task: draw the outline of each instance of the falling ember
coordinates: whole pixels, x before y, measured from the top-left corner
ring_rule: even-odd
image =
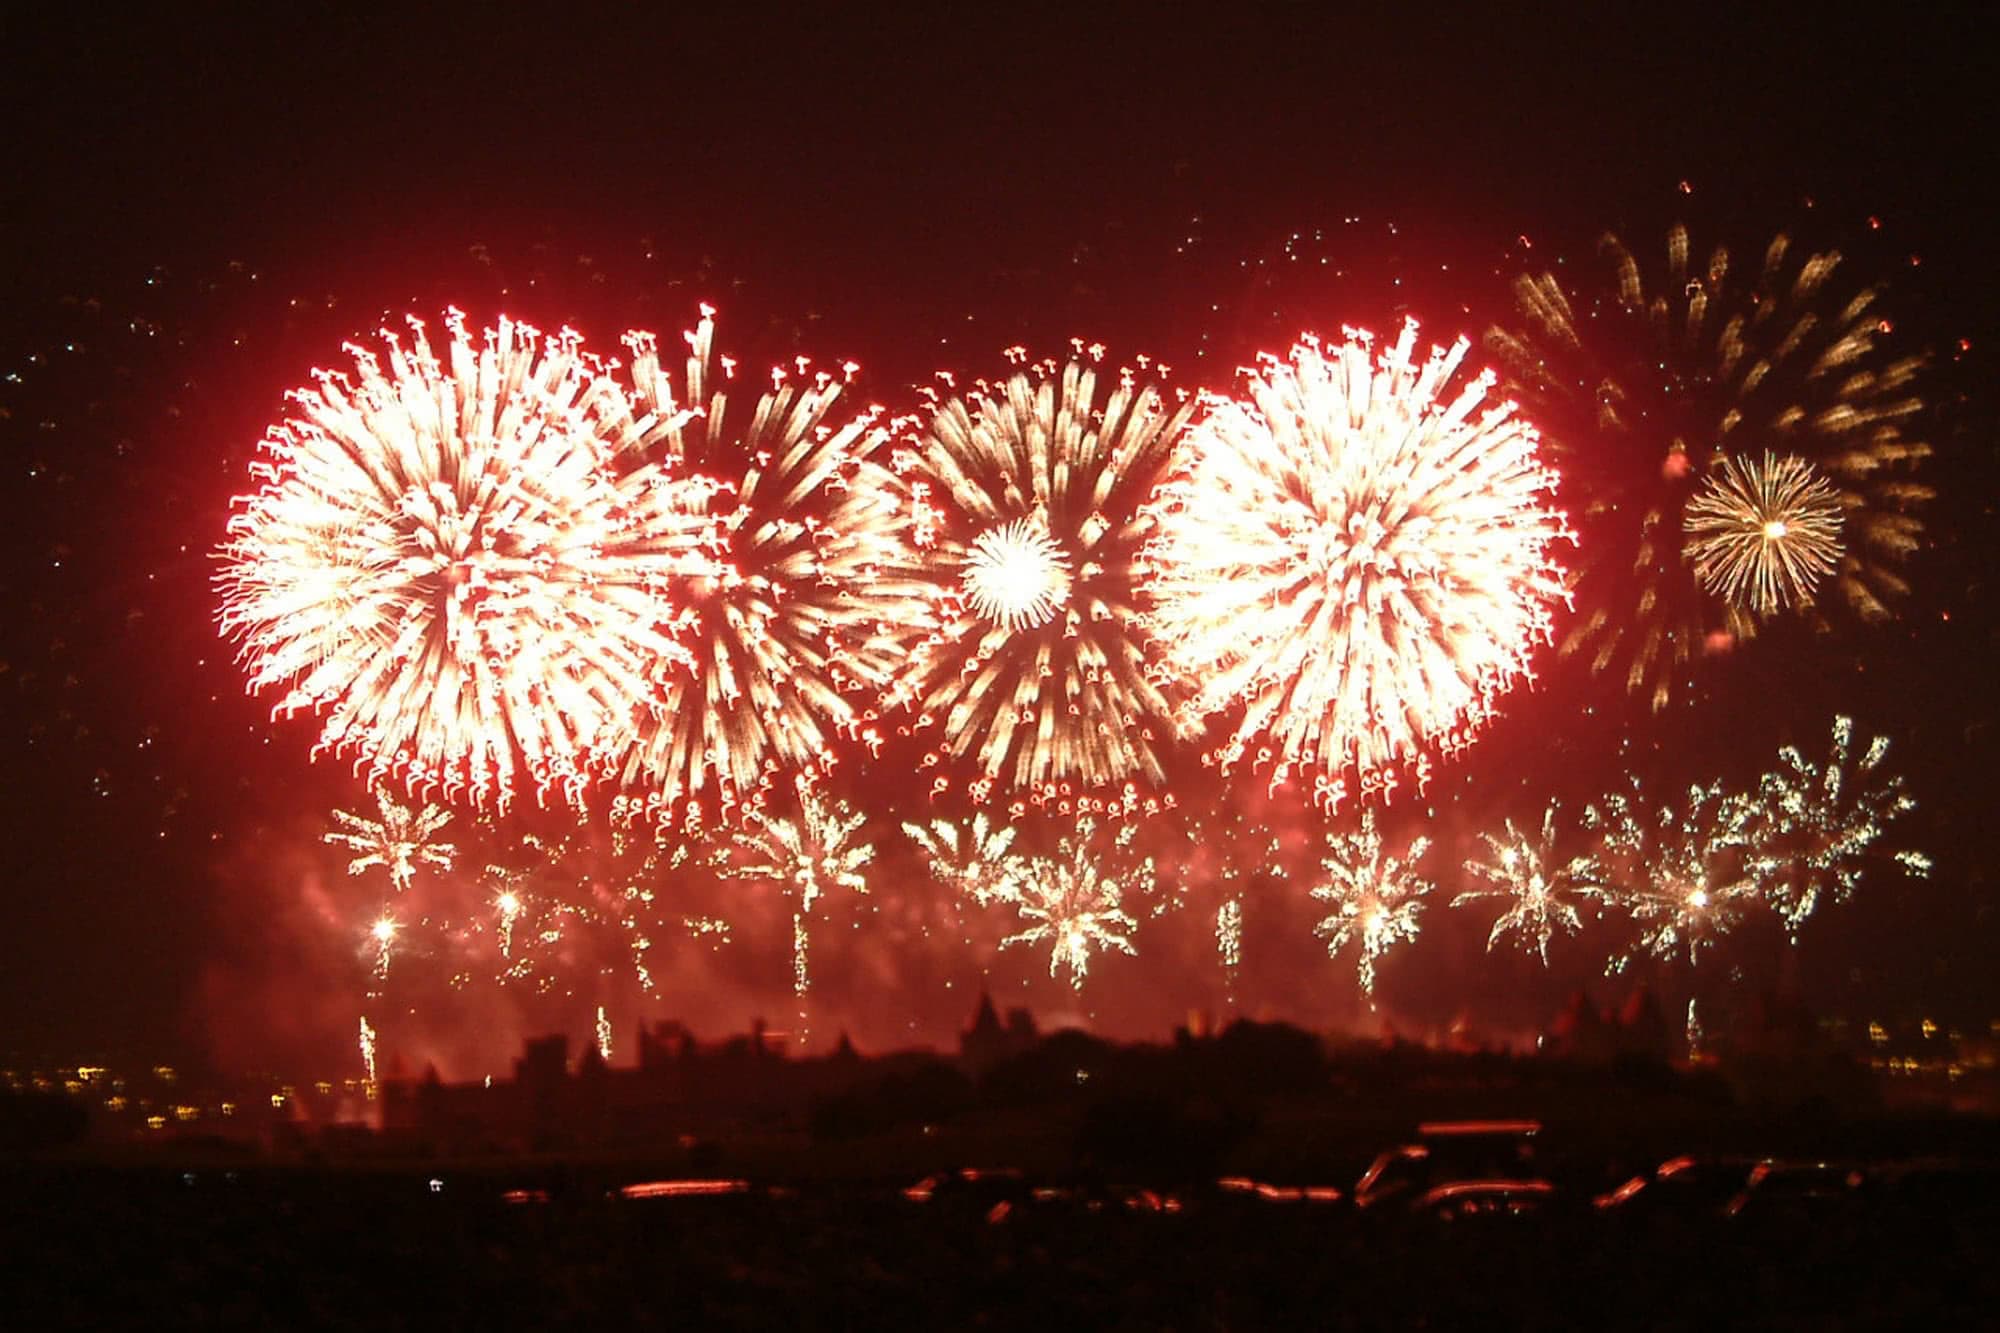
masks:
[[[324,714],[318,751],[358,754],[372,782],[398,778],[410,789],[506,807],[525,775],[536,793],[582,801],[586,743],[629,714],[657,663],[676,657],[662,575],[649,553],[621,557],[630,505],[604,474],[599,419],[618,416],[623,397],[571,334],[544,342],[537,330],[504,319],[478,339],[452,310],[442,356],[414,318],[408,345],[385,329],[381,353],[352,345],[353,372],[321,372],[316,386],[292,393],[292,414],[266,435],[256,494],[239,499],[220,555],[221,629],[239,642],[252,690],[283,689],[275,711]]]
[[[607,1062],[612,1058],[612,1027],[604,1006],[599,1004],[596,1011],[595,1028],[595,1040],[597,1052],[601,1058]]]
[[[936,760],[966,761],[975,793],[1042,792],[1061,783],[1093,788],[1137,780],[1164,785],[1160,748],[1175,726],[1141,624],[1138,556],[1151,527],[1139,513],[1193,407],[1190,397],[1164,389],[1165,368],[1147,364],[1100,376],[1101,349],[1079,347],[1069,363],[1042,362],[962,395],[934,394],[927,422],[907,434],[893,461],[907,496],[906,561],[924,598],[924,614],[907,627],[909,670],[899,670],[883,695],[885,708],[909,717],[912,731],[938,730]]]
[[[376,1033],[366,1017],[362,1016],[359,1021],[359,1049],[364,1067],[366,1081],[371,1088],[377,1084],[376,1042]]]
[[[1321,864],[1327,881],[1311,889],[1311,896],[1331,904],[1334,911],[1316,925],[1315,933],[1325,939],[1330,958],[1352,943],[1358,943],[1357,974],[1362,992],[1372,1000],[1376,982],[1376,963],[1393,945],[1417,938],[1423,897],[1435,887],[1415,873],[1415,866],[1429,848],[1429,838],[1417,837],[1398,855],[1385,855],[1372,810],[1364,810],[1358,832],[1326,837],[1327,854]]]
[[[454,845],[430,840],[452,819],[448,810],[426,804],[418,812],[400,805],[382,788],[374,791],[381,818],[375,821],[349,811],[333,811],[338,830],[323,835],[322,841],[360,853],[349,862],[348,873],[356,876],[375,866],[385,867],[398,893],[408,891],[420,864],[449,870],[455,855]]]
[[[1727,458],[1685,508],[1685,552],[1705,590],[1763,618],[1812,603],[1820,580],[1838,567],[1844,549],[1841,539],[1844,511],[1838,492],[1802,459],[1764,454],[1761,463]]]
[[[1266,356],[1248,380],[1248,402],[1213,400],[1185,437],[1182,461],[1148,510],[1160,533],[1147,547],[1152,589],[1161,604],[1149,620],[1173,670],[1196,686],[1183,721],[1222,713],[1233,731],[1218,757],[1225,766],[1270,755],[1273,783],[1298,766],[1312,766],[1330,781],[1353,769],[1365,795],[1393,786],[1397,769],[1420,767],[1432,747],[1456,744],[1483,722],[1506,687],[1529,673],[1531,654],[1552,635],[1553,609],[1565,597],[1555,552],[1569,537],[1562,515],[1547,504],[1556,476],[1537,460],[1537,435],[1505,405],[1483,407],[1491,374],[1448,391],[1468,343],[1413,360],[1418,328],[1412,321],[1384,354],[1359,330],[1331,348],[1303,340],[1285,361]]]
[[[1232,897],[1219,906],[1216,913],[1215,930],[1218,958],[1232,989],[1242,957],[1242,912],[1240,900]]]

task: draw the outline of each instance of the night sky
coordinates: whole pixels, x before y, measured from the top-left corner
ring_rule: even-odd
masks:
[[[257,1017],[244,1041],[214,1039],[246,1009],[288,1005],[242,978],[321,967],[283,918],[285,863],[359,787],[342,764],[309,765],[310,723],[271,724],[213,630],[212,552],[256,441],[308,370],[403,311],[573,324],[606,350],[627,327],[675,334],[713,301],[732,354],[755,366],[804,350],[863,363],[869,395],[900,401],[935,369],[994,374],[1008,345],[1059,355],[1075,335],[1167,359],[1184,381],[1225,388],[1232,368],[1300,331],[1418,316],[1440,340],[1505,318],[1512,275],[1589,249],[1607,226],[1650,246],[1676,218],[1750,248],[1788,225],[1837,240],[1890,282],[1902,338],[1934,350],[1930,532],[1901,621],[1869,634],[1771,636],[1701,671],[1693,703],[1657,720],[1554,663],[1469,759],[1466,773],[1498,794],[1630,764],[1671,779],[1751,772],[1785,739],[1820,753],[1833,708],[1888,736],[1923,808],[1911,826],[1939,870],[1819,921],[1802,977],[1817,1007],[1854,1016],[1938,1011],[1970,1025],[2000,1012],[1990,841],[1995,652],[1993,402],[1995,81],[1972,55],[1996,37],[1985,15],[1744,18],[1665,8],[1644,20],[1463,21],[1411,8],[1337,19],[1304,7],[1181,25],[1148,8],[988,7],[978,19],[755,7],[740,17],[576,5],[390,22],[305,3],[232,24],[175,10],[136,20],[54,8],[0,24],[8,202],[0,210],[0,455],[7,470],[0,736],[9,787],[0,857],[0,1050],[279,1060],[347,1049],[353,1000]],[[1524,974],[1498,965],[1440,1006],[1487,1002]]]

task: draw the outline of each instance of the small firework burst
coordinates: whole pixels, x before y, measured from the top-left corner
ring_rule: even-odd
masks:
[[[1364,810],[1359,831],[1343,835],[1328,835],[1321,865],[1326,881],[1312,888],[1310,896],[1332,904],[1333,911],[1315,926],[1315,933],[1326,940],[1329,957],[1335,956],[1350,943],[1359,942],[1358,979],[1364,995],[1374,996],[1377,961],[1395,944],[1416,939],[1424,898],[1435,886],[1415,873],[1415,867],[1429,848],[1429,838],[1415,837],[1399,855],[1387,855],[1371,810]]]
[[[428,865],[449,870],[455,857],[454,845],[432,840],[452,819],[449,810],[427,804],[416,810],[399,804],[384,790],[377,788],[374,793],[381,818],[373,820],[352,812],[336,810],[332,816],[339,828],[322,836],[322,842],[360,853],[349,861],[348,874],[357,876],[378,865],[387,870],[397,892],[408,891],[419,866]]]
[[[1827,896],[1842,902],[1851,896],[1890,824],[1916,807],[1901,778],[1880,772],[1889,747],[1886,736],[1871,740],[1857,762],[1852,752],[1854,725],[1851,717],[1836,717],[1828,757],[1817,767],[1792,746],[1780,751],[1778,766],[1760,780],[1758,818],[1762,822],[1761,851],[1771,870],[1765,878],[1769,899],[1793,933]],[[1904,849],[1889,858],[1913,876],[1927,876],[1932,863],[1922,852]]]
[[[1832,492],[1842,519],[1837,550],[1815,545],[1810,565],[1827,556],[1833,563],[1806,588],[1801,569],[1771,590],[1774,600],[1809,605],[1817,618],[1843,605],[1862,620],[1883,620],[1907,588],[1899,569],[1921,538],[1920,506],[1933,495],[1912,473],[1931,449],[1916,436],[1925,408],[1918,391],[1923,358],[1892,351],[1878,288],[1850,283],[1837,251],[1809,252],[1781,234],[1763,250],[1761,265],[1734,264],[1726,247],[1696,256],[1685,226],[1668,232],[1664,267],[1649,281],[1632,252],[1614,235],[1601,239],[1604,278],[1573,285],[1550,272],[1516,281],[1519,328],[1489,334],[1517,394],[1548,436],[1577,499],[1584,561],[1576,587],[1581,613],[1561,642],[1562,654],[1587,661],[1592,673],[1622,676],[1628,693],[1664,709],[1699,653],[1721,651],[1754,634],[1761,611],[1753,582],[1745,599],[1697,572],[1687,519],[1697,497],[1722,494],[1725,460],[1767,450],[1801,460]],[[1719,571],[1717,549],[1707,547],[1707,569]]]
[[[1080,990],[1085,982],[1092,949],[1115,949],[1133,957],[1138,953],[1130,938],[1138,924],[1122,907],[1126,891],[1145,892],[1154,886],[1152,862],[1143,861],[1122,872],[1112,870],[1091,846],[1095,825],[1086,819],[1075,834],[1064,840],[1055,855],[1022,860],[1008,880],[1008,890],[1001,900],[1010,903],[1027,928],[1001,939],[1000,946],[1049,944],[1049,976],[1056,976],[1059,968],[1068,967],[1071,987]],[[1129,847],[1131,829],[1129,825],[1117,835],[1120,848]]]
[[[681,402],[651,335],[630,334],[632,391],[624,417],[604,427],[611,440],[610,463],[628,522],[616,550],[666,572],[676,608],[672,651],[657,658],[629,726],[599,741],[600,762],[633,790],[613,815],[694,824],[760,802],[775,766],[810,775],[827,763],[835,737],[871,740],[851,695],[885,687],[899,662],[894,641],[915,602],[893,572],[900,558],[901,507],[894,479],[873,457],[892,435],[879,410],[849,405],[850,363],[833,375],[801,358],[744,412],[730,415],[726,383],[734,364],[721,358],[722,379],[713,374],[714,311],[706,307],[688,342]]]
[[[967,825],[940,819],[927,826],[906,822],[902,828],[924,854],[933,877],[982,908],[1007,895],[1009,879],[1015,867],[1009,854],[1018,830],[1013,826],[992,823],[982,811]]]
[[[1557,930],[1574,935],[1583,925],[1575,899],[1602,891],[1602,874],[1595,856],[1588,853],[1565,858],[1558,849],[1559,806],[1550,803],[1536,836],[1521,832],[1510,819],[1505,821],[1503,835],[1481,834],[1488,848],[1486,859],[1465,861],[1464,870],[1486,884],[1459,892],[1451,902],[1453,909],[1482,899],[1504,899],[1509,905],[1492,926],[1487,943],[1489,952],[1505,937],[1515,936],[1523,947],[1532,947],[1547,967],[1549,943]]]
[[[1684,945],[1690,964],[1727,934],[1759,900],[1759,875],[1765,866],[1751,851],[1754,804],[1740,796],[1726,793],[1719,784],[1691,786],[1679,802],[1654,804],[1634,777],[1629,793],[1615,792],[1585,810],[1584,825],[1600,834],[1599,857],[1604,880],[1591,894],[1629,914],[1638,933],[1631,946],[1607,960],[1606,973],[1622,972],[1640,954],[1668,960]]]
[[[1838,493],[1803,460],[1765,453],[1761,462],[1726,458],[1685,507],[1685,552],[1706,591],[1762,618],[1812,603],[1819,581],[1837,567],[1842,553],[1843,508]]]
[[[1468,348],[1465,340],[1415,361],[1416,325],[1409,322],[1385,354],[1359,330],[1331,349],[1305,340],[1284,361],[1267,356],[1248,382],[1249,402],[1213,401],[1185,438],[1180,464],[1148,510],[1160,534],[1147,548],[1159,607],[1150,620],[1174,670],[1197,685],[1184,720],[1226,713],[1234,732],[1217,757],[1226,768],[1247,756],[1272,760],[1272,782],[1306,765],[1330,782],[1354,770],[1365,793],[1385,792],[1399,769],[1422,768],[1430,748],[1475,731],[1505,689],[1528,672],[1531,652],[1552,636],[1553,608],[1564,596],[1555,550],[1569,538],[1562,516],[1546,503],[1556,476],[1537,461],[1536,434],[1505,405],[1481,408],[1492,376],[1446,391]]]
[[[1164,388],[1165,369],[1145,362],[1100,379],[1101,348],[1079,347],[1068,364],[1036,363],[998,384],[978,383],[970,394],[934,394],[927,423],[909,434],[895,464],[907,494],[910,556],[928,608],[909,630],[911,666],[884,692],[885,706],[915,713],[915,730],[939,729],[936,761],[968,761],[975,796],[1165,780],[1160,746],[1172,733],[1169,704],[1147,655],[1137,588],[1137,558],[1150,529],[1140,510],[1188,417],[1193,400]]]

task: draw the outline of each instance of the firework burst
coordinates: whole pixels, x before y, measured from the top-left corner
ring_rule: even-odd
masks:
[[[221,627],[238,640],[253,690],[283,686],[276,713],[324,712],[318,750],[357,754],[374,782],[398,775],[409,788],[508,804],[525,769],[538,795],[553,790],[574,804],[582,800],[586,748],[627,714],[657,662],[674,656],[663,575],[643,552],[614,557],[626,533],[626,505],[602,475],[596,417],[618,413],[621,395],[570,333],[544,344],[536,330],[504,320],[477,342],[453,310],[444,361],[435,354],[420,320],[410,319],[410,345],[384,330],[385,355],[350,345],[354,373],[321,372],[316,387],[292,393],[292,414],[265,437],[257,493],[241,500],[220,555]]]
[[[1000,940],[1000,946],[1049,944],[1049,976],[1056,977],[1059,968],[1067,967],[1071,986],[1079,991],[1085,983],[1092,949],[1114,949],[1134,957],[1138,953],[1131,940],[1138,922],[1122,908],[1127,891],[1148,892],[1156,885],[1151,861],[1142,861],[1122,872],[1112,870],[1091,848],[1095,824],[1086,818],[1071,837],[1064,839],[1055,855],[1022,861],[1008,880],[1008,892],[1001,898],[1013,907],[1025,928]],[[1115,838],[1120,850],[1130,846],[1131,827],[1126,825]]]
[[[1759,877],[1768,867],[1752,851],[1755,805],[1741,796],[1725,793],[1719,784],[1691,786],[1679,803],[1653,805],[1634,777],[1629,794],[1617,791],[1585,810],[1584,825],[1600,834],[1599,857],[1603,881],[1591,894],[1629,914],[1638,934],[1630,947],[1608,960],[1606,973],[1622,972],[1638,954],[1668,960],[1684,945],[1690,965],[1728,933],[1759,900]]]
[[[1833,724],[1830,753],[1817,767],[1792,746],[1780,751],[1778,765],[1759,784],[1760,844],[1772,870],[1765,878],[1770,901],[1794,933],[1826,896],[1843,902],[1852,894],[1890,824],[1916,807],[1901,778],[1880,772],[1889,745],[1886,736],[1870,741],[1857,762],[1853,753],[1853,720],[1839,716]],[[1905,849],[1889,857],[1911,875],[1927,876],[1932,863],[1923,853]]]
[[[1398,768],[1424,768],[1430,746],[1456,747],[1489,713],[1497,696],[1528,669],[1531,650],[1552,634],[1552,607],[1564,595],[1554,548],[1568,537],[1562,516],[1545,503],[1555,475],[1537,463],[1535,434],[1504,405],[1482,408],[1490,374],[1446,394],[1467,343],[1413,361],[1417,326],[1410,322],[1388,352],[1379,356],[1369,335],[1354,331],[1336,348],[1303,341],[1285,362],[1267,357],[1249,380],[1250,402],[1214,401],[1185,437],[1182,463],[1149,508],[1160,532],[1148,550],[1160,606],[1151,621],[1174,670],[1197,685],[1186,716],[1231,714],[1234,732],[1218,756],[1225,768],[1249,755],[1273,759],[1273,782],[1298,765],[1314,766],[1330,784],[1352,769],[1369,795],[1393,784]]]
[[[1684,508],[1685,552],[1703,589],[1735,606],[1764,617],[1812,603],[1819,581],[1838,566],[1842,551],[1843,508],[1838,493],[1805,462],[1793,457],[1778,458],[1767,452],[1761,463],[1727,458]]]
[[[811,988],[809,923],[817,901],[836,887],[864,894],[870,891],[861,869],[874,860],[875,846],[857,837],[866,822],[866,816],[801,784],[796,818],[783,818],[758,808],[746,812],[745,824],[733,834],[733,858],[724,873],[732,877],[756,880],[775,885],[792,900],[794,993],[802,1000]],[[801,1041],[807,1040],[802,1009]]]
[[[1485,884],[1460,892],[1451,902],[1453,909],[1482,899],[1500,899],[1509,903],[1488,934],[1488,951],[1508,936],[1516,936],[1524,948],[1532,946],[1546,968],[1549,945],[1557,930],[1574,935],[1583,925],[1575,899],[1601,894],[1604,885],[1596,857],[1588,853],[1566,858],[1558,851],[1558,806],[1552,803],[1545,812],[1538,835],[1523,833],[1508,819],[1502,835],[1482,834],[1489,853],[1484,860],[1466,860],[1464,870]]]
[[[1579,523],[1588,553],[1577,588],[1585,610],[1565,637],[1562,652],[1588,660],[1592,673],[1622,674],[1628,692],[1662,709],[1697,652],[1723,648],[1754,633],[1759,617],[1808,600],[1818,616],[1841,604],[1866,621],[1883,619],[1906,586],[1898,568],[1917,545],[1923,528],[1916,511],[1933,492],[1910,477],[1929,447],[1911,435],[1924,409],[1916,388],[1922,361],[1890,351],[1878,289],[1847,284],[1838,253],[1805,253],[1782,234],[1764,250],[1761,265],[1735,265],[1720,246],[1703,260],[1692,254],[1688,231],[1678,225],[1668,234],[1665,266],[1650,284],[1633,254],[1615,236],[1602,239],[1607,278],[1594,286],[1570,287],[1550,272],[1516,282],[1521,328],[1489,335],[1520,395],[1556,448],[1583,504]],[[1801,564],[1760,596],[1755,576],[1742,586],[1722,579],[1719,548],[1687,542],[1720,535],[1690,528],[1691,502],[1704,495],[1704,525],[1732,486],[1724,461],[1765,452],[1796,458],[1838,503],[1830,510],[1809,485],[1814,540],[1793,544]],[[1825,581],[1802,576],[1825,561]]]
[[[828,764],[836,736],[875,741],[850,694],[884,687],[899,660],[894,642],[911,609],[905,586],[891,575],[900,556],[901,507],[893,475],[871,458],[893,431],[876,408],[852,408],[845,377],[814,370],[805,358],[772,374],[772,387],[736,416],[729,412],[729,359],[714,374],[713,311],[705,307],[689,343],[680,400],[651,335],[631,334],[631,413],[606,430],[614,440],[612,466],[635,533],[618,549],[669,570],[676,604],[675,652],[655,664],[633,725],[601,748],[601,761],[635,791],[615,814],[700,823],[704,798],[717,816],[759,801],[775,767],[811,773]]]
[[[360,853],[349,861],[348,874],[357,876],[378,865],[386,869],[397,892],[408,891],[419,866],[426,865],[448,870],[454,862],[455,845],[432,840],[452,820],[449,810],[426,804],[419,810],[399,805],[384,789],[374,791],[380,815],[377,821],[349,811],[334,811],[332,816],[339,828],[322,836],[322,842]]]
[[[951,887],[960,898],[970,898],[981,908],[1007,896],[1015,864],[1009,854],[1017,832],[1015,826],[992,823],[982,811],[966,826],[950,820],[936,820],[928,826],[906,822],[902,828],[923,854],[934,878]]]
[[[1358,979],[1364,995],[1374,996],[1377,961],[1395,944],[1416,939],[1424,898],[1435,886],[1415,873],[1415,866],[1429,848],[1429,838],[1416,837],[1400,855],[1386,855],[1371,810],[1364,810],[1359,831],[1344,835],[1329,835],[1321,865],[1327,881],[1311,889],[1311,896],[1331,904],[1333,911],[1315,926],[1315,933],[1325,939],[1330,958],[1352,943],[1359,942]]]
[[[1164,784],[1159,745],[1172,733],[1169,704],[1148,664],[1135,587],[1137,558],[1150,529],[1140,510],[1191,410],[1191,399],[1164,389],[1165,368],[1146,363],[1100,378],[1101,348],[1078,348],[1077,360],[1037,363],[995,386],[981,382],[969,395],[933,395],[927,424],[909,434],[895,464],[908,491],[908,537],[928,609],[910,630],[911,666],[885,694],[885,705],[915,712],[918,732],[937,726],[941,746],[930,762],[970,760],[978,772],[971,785],[981,798],[998,789],[1047,793],[1068,786],[1098,787],[1135,780]]]

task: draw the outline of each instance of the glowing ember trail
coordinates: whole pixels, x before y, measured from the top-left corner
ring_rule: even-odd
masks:
[[[348,874],[357,876],[378,865],[388,870],[394,888],[400,893],[409,889],[420,864],[450,869],[456,851],[452,844],[432,841],[432,837],[451,821],[449,810],[427,804],[418,812],[400,805],[383,789],[374,791],[381,818],[374,821],[346,810],[332,813],[339,830],[323,835],[322,842],[361,853],[349,861]]]
[[[1812,603],[1819,581],[1838,566],[1842,552],[1843,509],[1838,493],[1804,461],[1790,457],[1778,458],[1767,452],[1760,463],[1728,458],[1685,508],[1686,554],[1706,591],[1763,617]]]
[[[910,665],[884,693],[885,707],[915,714],[914,731],[939,730],[940,748],[928,762],[969,760],[975,770],[967,785],[977,800],[1001,791],[1044,797],[1057,790],[1141,781],[1164,783],[1159,748],[1173,733],[1169,702],[1148,659],[1135,584],[1138,554],[1151,528],[1139,507],[1161,472],[1192,407],[1185,394],[1171,402],[1163,386],[1165,370],[1143,360],[1100,385],[1100,349],[1078,347],[1078,357],[1065,365],[1045,361],[964,395],[934,395],[927,423],[907,436],[894,461],[907,491],[909,558],[925,595],[926,612],[909,630]]]
[[[1150,619],[1174,670],[1196,686],[1185,719],[1223,713],[1233,732],[1217,757],[1224,766],[1270,758],[1274,784],[1296,766],[1316,767],[1332,804],[1346,793],[1340,775],[1354,769],[1364,796],[1393,787],[1399,767],[1424,768],[1430,746],[1456,746],[1487,717],[1498,695],[1528,671],[1531,651],[1551,636],[1553,607],[1564,595],[1554,549],[1569,538],[1562,516],[1545,503],[1556,478],[1537,461],[1535,433],[1503,405],[1482,408],[1491,375],[1446,393],[1468,344],[1413,361],[1417,327],[1410,322],[1386,354],[1358,330],[1330,349],[1304,340],[1284,362],[1267,356],[1249,380],[1249,402],[1213,401],[1185,437],[1182,462],[1150,508],[1160,533],[1148,548],[1159,607]]]
[[[258,493],[240,500],[220,553],[221,629],[238,640],[252,689],[283,687],[276,713],[324,712],[318,750],[356,754],[374,783],[397,776],[412,790],[507,806],[524,770],[536,793],[583,800],[583,757],[591,740],[625,719],[659,662],[675,657],[663,574],[643,555],[614,557],[626,534],[625,503],[603,475],[596,417],[622,400],[572,334],[544,343],[533,328],[505,320],[477,341],[453,310],[442,361],[414,318],[409,346],[385,329],[383,355],[350,344],[354,373],[321,372],[316,387],[292,393],[293,413],[264,439]]]
[[[1333,911],[1314,928],[1326,941],[1330,958],[1352,943],[1358,942],[1357,974],[1362,992],[1372,1000],[1376,981],[1376,963],[1395,944],[1417,938],[1423,899],[1435,886],[1415,873],[1414,867],[1429,848],[1429,838],[1417,837],[1398,855],[1385,855],[1372,810],[1364,810],[1360,829],[1356,833],[1326,837],[1327,854],[1321,862],[1327,881],[1311,889],[1311,896],[1331,904]]]
[[[365,1073],[366,1082],[372,1090],[377,1081],[376,1042],[376,1033],[366,1017],[362,1016],[359,1021],[358,1042]]]

